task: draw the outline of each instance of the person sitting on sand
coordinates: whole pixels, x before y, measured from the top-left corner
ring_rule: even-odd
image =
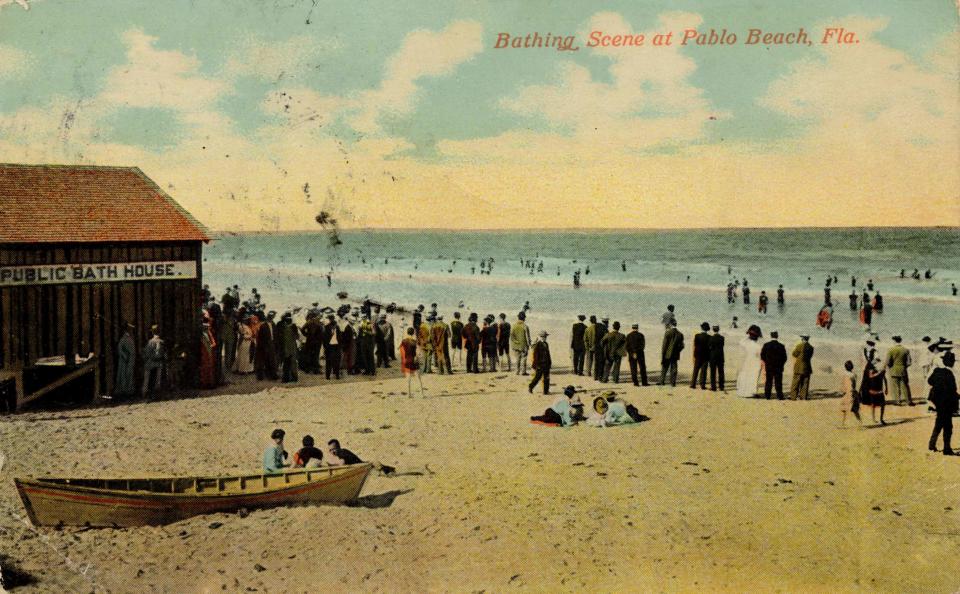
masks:
[[[277,428],[271,434],[272,443],[265,449],[263,457],[263,465],[264,473],[269,474],[274,474],[282,472],[283,468],[287,467],[285,460],[288,455],[283,446],[283,442],[285,434],[284,430]]]
[[[567,386],[564,390],[564,395],[556,399],[550,407],[546,409],[542,415],[529,417],[532,423],[560,426],[570,426],[576,424],[577,420],[576,418],[577,408],[575,404],[579,402],[579,397],[576,397],[576,389],[572,386]],[[579,408],[582,408],[582,402]]]
[[[327,464],[331,466],[338,466],[358,464],[364,463],[356,454],[346,448],[342,448],[338,439],[330,439],[328,442],[328,457]],[[374,468],[384,474],[390,474],[395,472],[395,468],[375,462],[372,462]]]
[[[314,438],[309,435],[305,435],[302,440],[303,447],[294,454],[293,459],[293,468],[313,468],[318,467],[322,464],[323,456],[323,452],[314,446]]]
[[[596,397],[593,402],[593,411],[587,421],[588,425],[599,427],[606,427],[634,423],[635,419],[628,413],[627,405],[624,401],[617,399],[613,392],[607,392],[602,396]]]

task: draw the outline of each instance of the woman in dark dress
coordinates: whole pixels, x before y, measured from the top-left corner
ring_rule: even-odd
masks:
[[[861,393],[861,398],[862,404],[871,406],[871,415],[874,422],[876,422],[876,409],[880,408],[880,424],[885,425],[884,417],[885,402],[888,389],[886,377],[886,369],[872,364],[865,370]]]

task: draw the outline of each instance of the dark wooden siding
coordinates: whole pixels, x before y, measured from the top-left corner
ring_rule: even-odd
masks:
[[[0,287],[0,367],[12,368],[31,365],[38,357],[95,353],[100,357],[100,393],[111,394],[115,377],[116,346],[127,320],[135,325],[133,336],[139,350],[146,343],[150,326],[156,323],[170,350],[177,344],[188,353],[187,377],[195,377],[190,371],[195,368],[199,345],[202,245],[199,241],[161,244],[62,245],[28,246],[13,244],[0,245],[0,265],[107,263],[189,260],[197,261],[197,278],[186,280],[145,281],[11,287]]]

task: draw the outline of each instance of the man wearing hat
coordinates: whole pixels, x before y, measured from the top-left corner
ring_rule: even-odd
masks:
[[[340,380],[343,341],[342,332],[336,320],[336,316],[332,313],[327,315],[327,323],[324,327],[323,337],[323,341],[325,364],[325,378],[330,381],[332,373],[336,379]]]
[[[895,344],[888,351],[886,359],[886,366],[888,370],[889,385],[892,398],[898,405],[902,405],[905,397],[909,406],[914,406],[909,384],[908,369],[912,364],[911,352],[902,345],[902,336],[893,336],[892,339]]]
[[[150,327],[150,337],[143,350],[142,355],[144,362],[142,392],[143,396],[149,396],[152,391],[159,391],[165,380],[165,370],[167,358],[166,345],[159,335],[159,328],[156,324]]]
[[[793,376],[791,388],[791,400],[805,400],[809,399],[809,390],[810,378],[812,374],[812,357],[815,349],[809,343],[809,335],[800,335],[801,341],[797,344],[793,350],[794,364]]]
[[[134,395],[136,391],[135,384],[135,373],[136,351],[135,344],[132,334],[134,327],[131,323],[125,323],[123,333],[117,345],[117,367],[113,395],[119,397],[129,397]]]
[[[618,321],[614,321],[611,331],[607,333],[601,341],[602,347],[606,357],[606,363],[603,376],[601,381],[605,383],[609,380],[612,372],[614,383],[619,383],[619,374],[622,358],[626,353],[626,338],[623,334],[619,332],[620,324]]]
[[[787,354],[784,345],[778,341],[779,335],[777,331],[771,331],[770,336],[771,340],[764,344],[760,353],[760,358],[763,363],[765,371],[765,383],[764,394],[766,399],[771,399],[772,389],[776,388],[777,399],[784,400],[784,395],[782,382],[785,365],[787,361]]]
[[[715,325],[712,327],[713,333],[710,337],[709,344],[709,361],[711,390],[716,391],[719,384],[719,391],[725,391],[725,384],[724,367],[725,359],[724,355],[725,337],[720,334],[720,325]]]
[[[452,349],[456,351],[458,355],[458,364],[462,363],[463,340],[462,333],[464,325],[460,318],[461,318],[461,313],[457,311],[453,313],[454,318],[450,324],[450,342]]]
[[[549,377],[551,366],[551,360],[549,348],[547,341],[548,333],[541,330],[538,341],[533,346],[533,359],[532,364],[535,374],[527,389],[531,394],[538,383],[543,379],[543,392],[545,395],[549,394]]]
[[[277,374],[277,354],[275,340],[275,330],[273,321],[276,311],[270,311],[264,321],[259,326],[256,337],[256,347],[254,357],[254,364],[256,376],[258,380],[262,380],[267,379],[274,380],[278,379]]]
[[[696,389],[698,381],[701,389],[706,389],[706,380],[710,349],[709,345],[710,337],[708,333],[710,326],[709,322],[704,322],[700,325],[702,331],[694,336],[693,347],[693,370],[690,388]]]
[[[479,373],[478,353],[480,346],[480,329],[477,324],[478,316],[476,313],[470,313],[468,317],[468,323],[464,325],[462,332],[463,342],[464,347],[467,352],[467,373]]]
[[[584,336],[583,340],[585,352],[585,363],[584,372],[586,376],[591,376],[595,367],[595,353],[597,344],[602,337],[597,335],[597,316],[591,315],[589,319],[589,323],[584,332]]]
[[[586,329],[584,322],[586,316],[582,314],[578,316],[578,321],[573,324],[571,332],[571,340],[572,362],[573,372],[578,375],[583,375],[583,368],[585,352],[584,340],[584,336]]]
[[[376,363],[378,367],[389,368],[390,354],[390,348],[393,344],[394,340],[394,333],[392,325],[388,321],[387,314],[380,314],[378,319],[374,327],[375,332],[376,354]]]
[[[648,386],[647,372],[645,362],[645,338],[643,334],[638,331],[639,325],[633,323],[631,332],[626,335],[625,347],[628,358],[630,369],[632,382],[635,387],[640,385]],[[638,382],[638,369],[640,377]]]
[[[452,373],[449,350],[449,339],[450,333],[449,328],[443,320],[443,315],[436,315],[431,327],[431,331],[433,351],[438,373],[443,374],[445,371],[448,375]]]
[[[525,322],[526,315],[524,311],[520,311],[517,316],[517,320],[512,327],[510,337],[510,346],[513,351],[518,364],[516,375],[529,375],[527,369],[527,357],[532,341],[530,331]]]
[[[282,315],[280,323],[277,326],[278,348],[282,370],[282,383],[298,382],[298,365],[297,356],[298,354],[297,343],[300,333],[297,327],[293,322],[291,312],[286,312]]]
[[[928,380],[930,387],[930,401],[936,408],[936,421],[928,444],[930,451],[936,451],[936,445],[939,434],[943,431],[943,455],[954,455],[951,445],[952,429],[952,416],[958,409],[958,398],[956,378],[952,370],[955,362],[955,354],[951,351],[947,351],[943,356],[942,360],[943,366],[935,369]]]
[[[677,328],[677,321],[674,319],[669,322],[670,326],[664,334],[662,343],[661,360],[661,369],[660,385],[665,385],[667,380],[668,374],[671,386],[676,386],[678,361],[681,353],[684,348],[683,335]]]
[[[594,365],[593,376],[596,381],[602,381],[607,361],[607,354],[604,347],[603,338],[607,335],[608,331],[609,318],[604,317],[596,326],[596,341],[594,349]]]
[[[431,313],[427,315],[425,322],[421,322],[417,331],[417,341],[418,351],[420,358],[420,367],[421,373],[432,373],[433,348],[432,339],[432,326],[436,319],[435,315]]]

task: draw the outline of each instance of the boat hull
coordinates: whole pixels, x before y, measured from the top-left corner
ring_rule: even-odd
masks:
[[[69,525],[103,527],[125,527],[168,524],[196,515],[299,504],[346,503],[357,498],[371,469],[371,464],[359,464],[354,466],[321,468],[271,475],[194,479],[194,488],[180,492],[155,492],[147,490],[102,488],[87,485],[100,482],[105,486],[124,482],[152,486],[170,484],[172,491],[191,479],[125,479],[96,481],[88,479],[15,479],[17,490],[33,524],[39,526]]]

